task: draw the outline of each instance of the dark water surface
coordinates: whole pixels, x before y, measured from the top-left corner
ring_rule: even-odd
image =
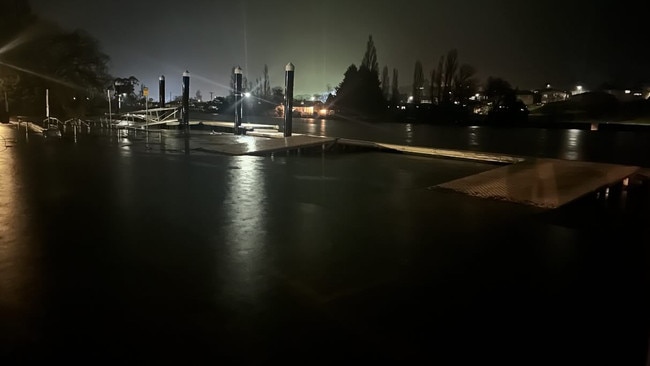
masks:
[[[453,365],[479,364],[644,364],[647,348],[649,199],[643,194],[626,201],[583,201],[552,212],[519,205],[473,198],[427,187],[494,168],[488,164],[372,152],[236,157],[145,149],[142,141],[82,135],[75,144],[70,138],[48,142],[35,135],[26,143],[8,126],[0,126],[0,132],[10,147],[0,146],[0,348],[3,364],[61,362],[76,364],[119,363],[260,363],[283,362],[310,364],[389,362]]]
[[[376,141],[408,145],[510,154],[515,155],[613,163],[633,165],[650,166],[650,128],[627,131],[607,130],[595,131],[557,128],[547,129],[527,127],[513,128],[482,126],[454,126],[400,123],[377,123],[354,120],[331,120],[294,118],[293,131],[298,133]],[[283,119],[277,118],[249,117],[250,122],[282,125]],[[219,119],[218,116],[204,115],[206,119]]]

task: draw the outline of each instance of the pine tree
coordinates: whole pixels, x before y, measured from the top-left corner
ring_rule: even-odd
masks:
[[[378,67],[377,54],[375,46],[371,34],[367,43],[367,48],[362,61],[361,67],[365,67],[378,75]]]
[[[371,35],[367,44],[367,48],[363,58],[361,66],[357,69],[354,64],[349,67],[344,76],[343,80],[337,89],[336,104],[339,109],[345,112],[362,114],[362,116],[369,117],[384,113],[385,107],[385,101],[383,97],[378,74],[378,65],[375,47]]]
[[[389,67],[385,66],[384,67],[382,73],[382,79],[381,84],[382,94],[384,98],[384,100],[389,100],[390,96],[389,74],[388,68]]]
[[[439,61],[438,66],[435,72],[435,88],[437,88],[437,102],[439,105],[442,101],[443,95],[443,72],[444,56],[441,56]]]
[[[272,93],[271,90],[270,81],[268,71],[268,67],[265,63],[264,68],[262,82],[262,94],[263,98],[267,100],[270,99]]]
[[[400,103],[400,98],[398,82],[398,71],[395,67],[393,70],[393,75],[391,87],[392,89],[391,98],[391,102],[394,106]]]
[[[415,64],[414,72],[413,87],[412,85],[413,91],[413,103],[417,104],[421,103],[422,97],[422,92],[424,84],[424,79],[422,65],[418,59]]]
[[[443,94],[443,101],[447,102],[451,100],[452,83],[458,67],[458,55],[456,49],[453,49],[448,52],[445,63],[444,71]]]

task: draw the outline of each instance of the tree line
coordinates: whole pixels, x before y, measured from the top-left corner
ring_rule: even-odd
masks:
[[[112,81],[108,68],[109,57],[100,50],[98,41],[82,30],[66,31],[55,23],[40,18],[33,13],[27,0],[6,0],[0,13],[0,99],[3,105],[9,106],[12,113],[43,115],[45,110],[44,99],[46,89],[50,90],[50,109],[52,114],[63,116],[76,116],[85,114],[92,106],[105,100],[105,89]]]
[[[438,59],[437,66],[428,74],[429,78],[425,78],[425,72],[420,60],[415,61],[411,94],[406,98],[400,93],[398,69],[392,68],[392,80],[388,66],[384,66],[379,78],[377,51],[371,34],[367,42],[365,52],[359,67],[354,64],[350,65],[344,74],[343,79],[336,89],[336,95],[331,98],[333,108],[343,114],[370,117],[384,116],[389,108],[407,104],[417,106],[426,102],[427,106],[433,106],[446,113],[465,112],[479,90],[480,84],[476,76],[476,69],[471,65],[459,62],[458,51],[454,48]],[[508,82],[500,78],[489,77],[483,87],[483,93],[494,110],[510,109],[516,102],[515,91]]]

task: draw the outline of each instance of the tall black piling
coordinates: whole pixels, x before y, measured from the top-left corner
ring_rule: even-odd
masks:
[[[243,111],[242,88],[242,70],[239,66],[234,70],[235,76],[235,88],[234,92],[235,100],[235,114],[234,135],[241,135],[241,128]]]
[[[183,74],[182,97],[182,120],[181,127],[186,133],[189,129],[189,93],[190,75],[189,71],[185,71]]]
[[[284,137],[288,137],[292,135],[293,100],[294,78],[294,72],[295,68],[292,63],[288,63],[285,68],[285,94],[284,117]]]
[[[160,108],[164,108],[165,106],[165,78],[162,74],[159,78],[159,104]]]

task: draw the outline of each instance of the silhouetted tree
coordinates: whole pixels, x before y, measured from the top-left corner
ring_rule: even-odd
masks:
[[[391,94],[391,102],[394,106],[400,103],[399,85],[398,82],[398,71],[395,67],[393,70],[393,74],[391,88],[392,89]]]
[[[121,104],[122,107],[132,107],[137,105],[142,96],[143,92],[144,85],[141,85],[138,79],[133,76],[126,78],[115,78],[112,85],[115,98],[120,100],[121,102],[118,106]],[[139,94],[136,94],[136,87],[140,85]],[[115,111],[120,112],[119,109]]]
[[[453,92],[455,99],[462,101],[467,101],[470,97],[476,93],[477,87],[477,83],[474,77],[476,73],[475,68],[470,65],[466,64],[462,64],[454,78],[454,83]]]
[[[441,104],[444,90],[443,89],[443,72],[444,56],[441,56],[438,65],[437,69],[435,69],[434,74],[432,86],[432,96],[433,94],[433,88],[436,88],[437,102]]]
[[[2,96],[6,92],[15,112],[44,114],[45,89],[50,89],[50,106],[53,114],[78,116],[86,111],[96,99],[105,98],[105,91],[111,79],[107,71],[108,57],[100,51],[98,42],[86,33],[80,30],[69,32],[50,22],[40,19],[32,13],[27,0],[5,0],[2,4],[0,12],[0,44],[3,49],[0,67],[0,85]]]
[[[367,43],[367,47],[360,67],[366,67],[370,71],[378,74],[379,70],[378,69],[378,65],[377,54],[372,37],[372,35],[370,35]]]
[[[34,102],[40,106],[44,98],[44,89],[49,89],[51,114],[61,117],[82,117],[94,103],[100,103],[103,109],[107,89],[112,78],[108,73],[108,56],[101,52],[98,41],[79,29],[69,33],[54,25],[43,24],[47,32],[42,36],[17,48],[17,59],[22,67],[33,72],[33,74],[24,74],[19,88],[23,91],[22,100],[24,110],[28,111],[33,108]]]
[[[261,97],[262,95],[261,84],[262,82],[260,78],[256,78],[255,81],[255,86],[251,92],[255,97]]]
[[[452,84],[454,76],[458,67],[457,53],[457,49],[453,49],[448,52],[445,62],[443,81],[443,102],[449,102],[451,99]]]
[[[122,94],[128,96],[135,95],[135,89],[140,83],[138,79],[133,76],[126,78],[114,78],[113,83],[114,90],[116,94]]]
[[[423,74],[422,65],[419,60],[415,62],[413,82],[412,88],[413,102],[417,104],[421,103],[422,97],[422,93],[424,85],[424,78]]]
[[[264,67],[262,79],[262,92],[261,94],[263,98],[268,100],[271,96],[271,89],[269,76],[268,71],[268,67],[265,63]]]
[[[485,94],[489,101],[492,103],[493,107],[498,107],[507,103],[512,103],[515,99],[515,91],[507,81],[501,78],[488,77],[485,86]]]
[[[341,83],[336,90],[336,95],[335,104],[337,108],[343,111],[348,111],[354,109],[358,103],[358,91],[360,82],[359,77],[359,73],[356,65],[352,64],[348,68]]]
[[[344,75],[344,79],[337,89],[336,102],[335,100],[336,108],[345,113],[359,113],[366,117],[376,115],[384,112],[385,107],[385,103],[380,86],[376,50],[371,36],[370,35],[361,66],[357,69],[354,64],[350,66]]]
[[[508,82],[500,78],[495,78],[489,77],[486,82],[485,91],[486,95],[491,103],[491,108],[488,114],[488,123],[498,124],[509,123],[518,123],[525,122],[528,115],[528,111],[524,103],[517,99],[515,91]]]
[[[230,89],[229,93],[231,97],[234,97],[234,95],[236,87],[236,77],[235,70],[237,67],[238,66],[233,66],[231,69],[229,84],[230,88],[228,89]]]
[[[272,88],[271,93],[271,99],[274,104],[278,105],[283,103],[284,99],[284,91],[283,87],[277,86]]]
[[[24,30],[26,26],[33,23],[35,19],[34,15],[32,14],[31,7],[28,0],[3,0],[0,13],[0,43],[3,47],[11,42],[13,38]]]
[[[386,66],[385,65],[382,71],[382,79],[381,84],[382,94],[384,98],[384,99],[388,101],[390,96],[389,73],[388,68],[387,66]]]

